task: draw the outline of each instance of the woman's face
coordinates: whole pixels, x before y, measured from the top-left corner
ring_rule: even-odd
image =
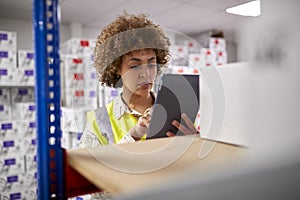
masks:
[[[122,57],[122,62],[120,72],[122,78],[123,86],[123,92],[129,92],[134,93],[138,95],[144,95],[149,94],[149,92],[152,88],[154,81],[156,77],[157,71],[156,55],[154,49],[143,49],[137,50],[131,52],[127,54]]]

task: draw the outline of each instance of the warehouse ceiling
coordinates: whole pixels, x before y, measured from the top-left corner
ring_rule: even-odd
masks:
[[[83,25],[83,27],[100,28],[100,29],[124,11],[131,13],[147,13],[150,18],[164,28],[172,29],[187,34],[193,34],[213,29],[225,31],[233,31],[239,23],[242,23],[249,18],[240,16],[228,14],[225,11],[226,8],[250,1],[251,0],[60,0],[61,14],[61,20],[63,24],[73,23],[79,23]],[[0,0],[0,18],[31,20],[32,18],[32,0]]]

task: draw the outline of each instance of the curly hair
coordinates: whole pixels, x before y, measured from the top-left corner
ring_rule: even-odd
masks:
[[[170,41],[168,37],[166,37],[159,25],[155,24],[147,18],[145,14],[132,15],[132,14],[125,13],[117,17],[115,21],[106,26],[98,36],[96,42],[94,49],[94,63],[100,83],[104,85],[116,88],[122,86],[118,72],[121,66],[122,56],[138,49],[152,49],[156,52],[158,73],[162,72],[160,68],[166,65],[170,57],[169,49],[170,45]]]

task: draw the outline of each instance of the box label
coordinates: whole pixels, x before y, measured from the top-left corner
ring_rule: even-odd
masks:
[[[4,141],[3,144],[4,147],[13,147],[14,145],[14,141],[12,140],[10,141]]]
[[[6,51],[0,51],[0,58],[8,58],[8,52]]]
[[[0,40],[8,40],[8,34],[0,33]]]
[[[7,69],[0,69],[0,75],[7,75]]]
[[[15,165],[16,163],[16,159],[14,158],[10,158],[12,159],[7,159],[4,161],[4,165],[7,165],[5,166],[10,165]]]
[[[12,123],[3,123],[5,124],[1,124],[1,129],[3,130],[7,130],[12,129]]]

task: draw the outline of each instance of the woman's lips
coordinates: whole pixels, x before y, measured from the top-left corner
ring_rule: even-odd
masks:
[[[138,86],[144,89],[149,89],[147,88],[151,87],[152,84],[147,82],[148,83],[142,83],[138,84]]]

